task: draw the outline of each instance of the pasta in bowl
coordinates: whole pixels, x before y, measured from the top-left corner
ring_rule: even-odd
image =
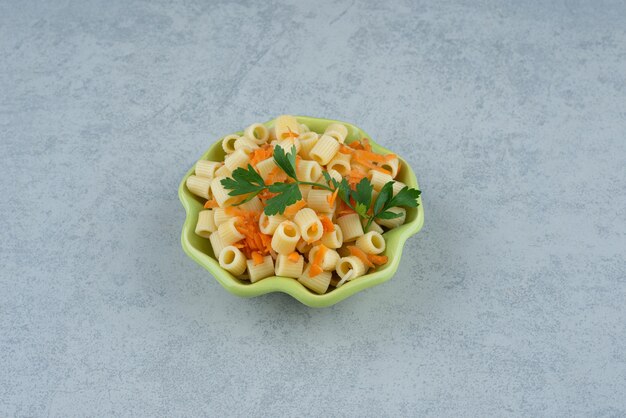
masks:
[[[397,269],[405,240],[420,230],[424,220],[419,189],[413,171],[400,157],[374,143],[365,132],[348,123],[324,119],[284,115],[263,124],[255,123],[241,132],[226,136],[212,146],[188,172],[179,187],[179,196],[187,213],[181,239],[183,248],[188,255],[212,273],[225,288],[236,295],[250,297],[276,291],[285,292],[307,305],[317,307],[329,306],[361,290],[389,280]]]

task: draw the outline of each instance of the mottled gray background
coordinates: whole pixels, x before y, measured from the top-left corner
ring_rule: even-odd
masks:
[[[0,412],[1,416],[278,416],[283,415],[338,416],[624,416],[626,385],[626,2],[612,2],[413,2],[345,1],[308,6],[304,2],[76,1],[22,2],[0,1]],[[426,221],[423,231],[409,240],[396,278],[327,309],[313,310],[280,293],[247,300],[232,296],[183,252],[178,241],[185,213],[176,196],[181,176],[217,137],[282,113],[336,118],[356,123],[384,145],[403,154],[414,167],[423,190]]]

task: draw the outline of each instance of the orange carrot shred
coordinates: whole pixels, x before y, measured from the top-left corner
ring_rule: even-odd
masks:
[[[368,258],[373,264],[378,265],[382,265],[387,263],[388,261],[388,257],[383,255],[378,255],[370,254],[369,253]]]
[[[252,251],[252,258],[254,265],[259,265],[263,263],[264,259],[264,257],[258,251],[254,251],[253,253]]]
[[[291,253],[290,253],[288,257],[289,260],[295,263],[296,262],[299,260],[300,256],[301,255],[297,252],[295,251]]]
[[[339,189],[335,189],[333,193],[327,197],[327,200],[330,206],[334,206],[333,205],[337,197]]]
[[[358,257],[366,266],[370,267],[374,267],[374,265],[368,258],[367,254],[361,250],[361,249],[355,246],[347,246],[348,250],[350,251],[351,255]]]
[[[290,217],[288,216],[293,216],[301,209],[305,206],[306,206],[306,202],[302,199],[287,207],[284,212],[284,215]]]
[[[335,230],[334,224],[332,222],[327,216],[323,215],[321,217],[320,215],[320,220],[323,226],[324,232],[331,232]]]
[[[211,200],[207,200],[204,205],[205,210],[206,209],[219,207],[218,203],[213,199]]]

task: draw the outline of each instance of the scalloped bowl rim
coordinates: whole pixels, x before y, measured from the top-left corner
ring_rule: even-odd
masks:
[[[194,171],[195,163],[188,171],[182,180],[179,187],[179,198],[186,212],[186,216],[181,235],[181,244],[187,255],[211,273],[215,278],[226,290],[240,297],[253,297],[272,292],[282,292],[290,295],[302,303],[311,307],[324,307],[332,305],[360,291],[387,281],[394,275],[398,268],[404,245],[407,239],[418,232],[422,228],[424,221],[424,214],[422,200],[420,196],[418,208],[408,209],[418,212],[414,218],[401,226],[393,229],[394,235],[392,239],[387,239],[388,248],[394,249],[386,252],[389,259],[387,264],[375,271],[348,282],[342,286],[327,293],[320,295],[313,293],[296,280],[291,278],[272,276],[251,284],[245,284],[237,279],[227,271],[221,268],[217,260],[198,249],[189,241],[188,234],[195,234],[195,226],[198,210],[191,206],[196,200],[186,187],[186,180]],[[295,116],[299,122],[308,124],[321,123],[325,126],[331,123],[341,123],[348,127],[350,137],[357,133],[362,137],[367,137],[375,151],[389,153],[393,152],[374,142],[364,131],[352,124],[336,120],[303,116]],[[407,162],[399,156],[403,166],[405,183],[411,187],[419,188],[414,172]],[[198,160],[206,159],[208,155],[220,150],[222,137],[211,146]],[[262,124],[269,127],[273,126],[275,118]]]

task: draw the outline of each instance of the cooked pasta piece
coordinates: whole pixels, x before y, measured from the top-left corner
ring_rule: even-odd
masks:
[[[303,208],[298,211],[294,217],[294,222],[299,228],[302,239],[308,242],[313,242],[321,239],[323,232],[323,227],[321,222],[315,211],[309,208]]]
[[[405,223],[406,215],[406,209],[399,207],[393,207],[388,209],[388,211],[401,214],[401,216],[393,219],[377,219],[376,222],[380,225],[390,229],[397,227]]]
[[[338,172],[342,176],[347,176],[349,173],[351,168],[350,164],[351,156],[350,154],[345,154],[338,152],[332,160],[327,164],[326,169],[329,170],[334,170]]]
[[[301,123],[300,125],[299,123],[300,133],[302,134],[308,132],[310,132],[310,128],[305,124]]]
[[[315,145],[319,139],[319,135],[314,132],[306,132],[308,133],[301,134],[298,139],[301,147],[299,153],[302,158],[306,159],[310,159],[310,152]]]
[[[287,255],[293,252],[301,236],[301,235],[297,226],[294,222],[288,221],[284,221],[279,224],[275,231],[271,241],[271,246],[273,250],[282,255]]]
[[[298,187],[301,193],[302,197],[302,198],[306,200],[313,186],[309,185],[299,185]]]
[[[377,222],[372,222],[369,227],[368,230],[365,230],[365,227],[367,223],[367,219],[363,219],[362,221],[362,225],[364,229],[364,232],[374,231],[380,233],[381,235],[384,231],[381,226],[376,223]]]
[[[385,184],[394,180],[390,175],[374,170],[370,170],[368,173],[368,177],[375,191],[379,192]]]
[[[379,254],[383,252],[386,247],[386,243],[384,238],[379,232],[371,231],[366,233],[360,237],[356,241],[356,246],[364,252],[368,254]]]
[[[235,151],[234,142],[241,137],[237,136],[239,135],[233,134],[232,135],[228,135],[223,138],[222,141],[222,147],[226,154],[229,154]]]
[[[319,265],[323,270],[327,271],[331,271],[336,268],[336,264],[340,257],[336,250],[326,248],[323,254],[323,257]],[[312,260],[315,260],[317,253],[320,249],[321,245],[317,245],[312,247],[309,253],[308,258],[309,262],[312,262]]]
[[[381,164],[381,168],[385,169],[391,172],[391,176],[394,178],[397,176],[400,168],[400,162],[397,156]]]
[[[322,174],[322,168],[319,163],[315,161],[307,160],[301,160],[296,166],[296,174],[299,180],[307,182],[313,182],[317,180]]]
[[[313,147],[309,153],[310,157],[321,165],[326,165],[336,154],[339,149],[339,142],[334,138],[327,135],[322,135],[315,145]]]
[[[211,180],[211,190],[213,197],[219,206],[222,207],[228,206],[241,200],[241,196],[230,196],[228,190],[221,184],[221,180],[225,179],[226,177],[217,176]]]
[[[215,177],[215,172],[218,168],[222,166],[222,163],[213,161],[201,160],[196,163],[195,170],[195,175],[199,177],[203,177],[211,179],[211,178]]]
[[[219,263],[222,268],[237,276],[241,275],[246,269],[246,259],[242,252],[237,248],[233,246],[227,246],[220,252],[219,259]]]
[[[204,238],[209,238],[211,233],[217,230],[214,220],[213,211],[209,209],[210,210],[203,210],[199,212],[195,232],[198,235]]]
[[[259,145],[250,139],[246,137],[241,137],[235,141],[234,146],[235,150],[239,149],[240,148],[245,148],[243,147],[250,149],[251,151],[259,148]]]
[[[209,239],[214,255],[215,258],[218,259],[221,252],[224,247],[224,246],[219,235],[219,232],[215,231],[216,232],[211,233],[209,237]]]
[[[279,170],[273,158],[273,157],[261,161],[256,164],[256,169],[259,174],[263,179],[265,181],[267,181],[270,173],[275,170]]]
[[[251,151],[248,147],[244,147],[236,150],[232,153],[226,156],[224,163],[225,165],[231,172],[240,167],[246,167],[249,163],[250,159],[249,155]]]
[[[312,244],[302,239],[301,238],[296,246],[297,251],[303,254],[308,254],[311,248],[312,248]]]
[[[297,261],[292,261],[289,255],[279,254],[276,260],[275,267],[275,274],[278,276],[297,278],[301,276],[303,270],[304,260],[303,256],[298,254]]]
[[[337,219],[337,222],[341,228],[343,235],[343,241],[348,242],[353,241],[364,234],[359,215],[355,213],[342,216]]]
[[[393,186],[392,184],[393,196],[394,196],[398,194],[403,188],[407,186],[405,183],[398,181],[394,181]]]
[[[215,177],[229,177],[233,174],[232,173],[230,169],[224,165],[221,165],[215,172],[214,178]]]
[[[227,246],[231,245],[240,240],[244,238],[244,234],[240,233],[236,227],[236,222],[241,222],[241,218],[237,217],[234,217],[218,226],[218,232],[220,236],[220,239],[223,245]]]
[[[343,244],[343,234],[340,226],[334,223],[334,231],[324,233],[321,239],[321,243],[327,247],[332,249],[336,249],[340,248]]]
[[[246,211],[259,213],[263,211],[264,207],[263,203],[261,201],[257,195],[250,200],[249,201],[239,205],[239,209],[240,208]]]
[[[327,171],[331,178],[335,179],[337,182],[341,182],[343,176],[337,170],[331,169]]]
[[[340,143],[344,143],[348,133],[348,129],[345,125],[338,123],[333,123],[328,125],[324,133],[326,135],[334,137]]]
[[[291,136],[295,134],[296,138],[299,134],[299,124],[294,116],[288,115],[281,115],[275,119],[274,126],[275,133],[276,137],[279,141]]]
[[[214,220],[216,227],[218,227],[223,223],[232,218],[232,216],[227,214],[226,213],[225,208],[218,207],[218,208],[213,209]]]
[[[259,228],[262,233],[268,235],[272,235],[276,230],[279,224],[287,220],[284,216],[280,215],[271,215],[269,216],[261,212],[259,220]]]
[[[319,294],[324,294],[327,290],[329,286],[332,276],[332,272],[328,271],[324,271],[318,274],[313,277],[310,276],[310,263],[304,270],[298,279],[299,282],[309,289]]]
[[[244,131],[244,136],[259,145],[263,144],[267,142],[269,138],[269,132],[268,128],[263,125],[259,123],[254,123],[246,128]]]
[[[291,151],[292,147],[294,147],[295,145],[296,150],[296,154],[300,151],[301,147],[301,145],[300,141],[296,138],[285,138],[285,139],[277,141],[278,142],[274,145],[276,146],[280,146],[286,153]]]
[[[361,276],[366,273],[366,267],[362,261],[358,257],[354,256],[341,257],[337,262],[336,268],[336,272],[340,278],[344,279],[346,277],[350,277],[346,280],[352,280],[356,278]]]
[[[327,190],[319,189],[312,189],[308,194],[307,199],[306,197],[308,207],[319,213],[327,213],[334,212],[335,203],[332,205],[330,205],[329,200],[333,192]]]
[[[257,264],[252,260],[247,260],[246,262],[249,275],[251,283],[254,283],[258,281],[266,278],[270,276],[274,275],[274,263],[272,257],[268,255],[264,257],[262,263]]]
[[[194,175],[190,175],[186,181],[186,185],[190,192],[197,196],[201,197],[208,200],[211,196],[211,179],[205,177],[201,177]]]

